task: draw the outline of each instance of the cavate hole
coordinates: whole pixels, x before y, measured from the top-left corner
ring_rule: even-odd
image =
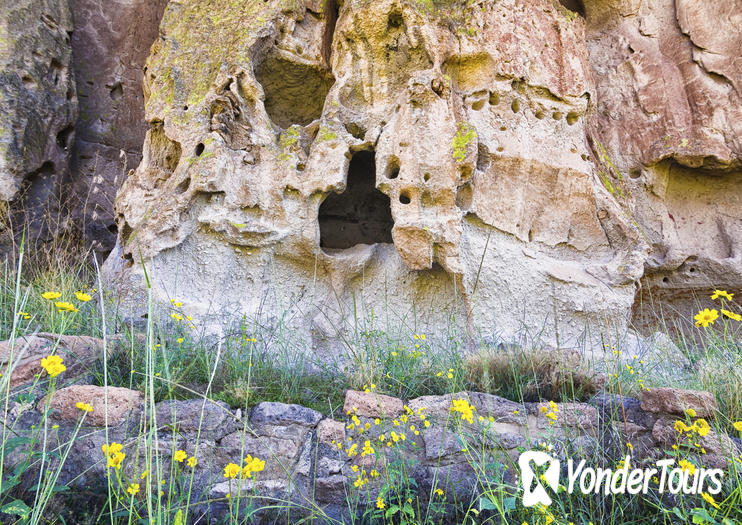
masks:
[[[116,101],[120,100],[123,96],[123,88],[121,82],[116,82],[110,89],[109,94],[112,100]]]
[[[662,282],[665,283],[669,283],[669,278],[667,277],[663,277]]]
[[[494,106],[499,104],[500,100],[499,96],[498,94],[494,92],[490,92],[489,99],[489,104]]]
[[[203,153],[205,149],[205,147],[203,143],[198,143],[195,149],[195,155],[198,157],[200,157]]]
[[[567,114],[566,120],[568,124],[568,125],[572,125],[576,123],[579,119],[579,117],[577,113],[571,112]]]
[[[24,86],[29,87],[34,85],[35,83],[31,77],[27,75],[23,75],[21,80],[24,85]]]
[[[70,143],[71,136],[74,130],[73,126],[67,126],[58,133],[56,139],[57,145],[61,148],[66,150],[71,144]]]
[[[562,117],[563,116],[561,112],[557,111],[555,112],[553,112],[552,117],[554,120],[560,120]]]
[[[431,178],[431,174],[429,173],[425,173],[423,178],[425,182],[428,182]]]
[[[512,101],[511,105],[511,109],[514,113],[518,113],[520,110],[520,101],[516,99]]]
[[[191,180],[189,176],[177,185],[175,189],[176,194],[180,194],[185,193],[188,189],[190,185]]]
[[[632,168],[629,172],[629,175],[631,179],[636,179],[640,178],[642,173],[640,169],[636,168]]]
[[[402,14],[399,12],[394,12],[389,15],[387,25],[388,29],[397,29],[402,26],[404,22]]]
[[[410,204],[411,200],[409,195],[408,193],[404,191],[400,193],[399,199],[400,203],[405,204]]]
[[[479,101],[475,101],[472,105],[472,109],[476,111],[477,111],[481,110],[484,106],[485,102],[484,100],[477,100]]]
[[[272,121],[279,126],[285,129],[294,124],[305,126],[320,118],[327,95],[335,81],[332,75],[328,70],[311,64],[299,63],[282,56],[277,53],[271,53],[256,67],[255,74],[257,79],[263,87],[265,94],[265,108]]]
[[[386,179],[395,179],[399,176],[400,170],[400,160],[395,156],[391,156],[386,171]]]
[[[559,0],[561,5],[566,8],[578,14],[583,17],[585,17],[585,9],[582,0]]]
[[[371,151],[359,151],[353,155],[349,167],[346,190],[340,194],[333,193],[328,196],[319,208],[320,247],[330,249],[345,249],[360,244],[392,243],[392,229],[394,222],[391,214],[390,199],[376,188],[375,152]]]

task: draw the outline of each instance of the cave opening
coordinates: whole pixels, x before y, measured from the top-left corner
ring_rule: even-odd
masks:
[[[392,229],[394,222],[392,217],[389,197],[376,188],[376,167],[374,151],[358,151],[352,155],[348,172],[346,189],[341,194],[333,193],[328,196],[319,208],[320,246],[326,249],[345,249],[360,244],[392,243]]]

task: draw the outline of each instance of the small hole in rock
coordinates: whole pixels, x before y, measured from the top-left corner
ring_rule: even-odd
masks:
[[[569,112],[566,119],[568,125],[572,125],[576,123],[578,121],[579,117],[576,113],[572,112]]]
[[[632,168],[629,173],[630,178],[633,179],[637,179],[641,177],[641,170],[637,168]]]
[[[117,82],[110,88],[109,95],[112,100],[116,101],[120,100],[123,96],[123,87],[121,82]]]
[[[553,112],[552,116],[554,120],[560,120],[562,117],[563,116],[561,112],[557,111],[555,112]]]
[[[205,147],[203,143],[200,143],[196,146],[195,151],[195,155],[198,157],[200,157],[203,153],[205,149]]]
[[[514,113],[518,113],[520,110],[520,101],[516,99],[514,100],[513,100],[511,104],[511,108]]]
[[[390,157],[386,172],[386,177],[389,179],[395,179],[399,176],[400,170],[400,166],[399,159],[395,156]]]
[[[430,180],[431,176],[431,174],[429,173],[425,173],[423,179],[424,177],[424,181],[427,182]]]
[[[545,113],[542,111],[540,110],[535,113],[535,117],[540,120],[544,118],[545,117]]]
[[[662,281],[663,283],[667,283],[669,282],[669,278],[667,277],[663,277]]]
[[[477,111],[481,110],[484,106],[485,101],[483,100],[478,100],[472,104],[472,109],[476,111]]]
[[[498,93],[490,92],[489,99],[489,104],[491,105],[495,105],[499,104],[500,100]]]
[[[296,170],[301,172],[305,170],[306,167],[304,163],[300,163],[296,165]]]
[[[405,192],[401,192],[399,198],[400,203],[405,204],[405,205],[410,203],[411,201],[409,194]]]

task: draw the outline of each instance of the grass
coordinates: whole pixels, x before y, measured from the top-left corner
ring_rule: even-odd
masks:
[[[345,389],[370,390],[406,399],[471,390],[493,393],[516,402],[586,400],[603,387],[606,392],[635,395],[644,388],[672,386],[710,390],[721,407],[715,423],[735,435],[734,422],[742,420],[742,350],[741,323],[723,316],[707,328],[683,327],[676,343],[693,366],[669,375],[661,363],[642,356],[623,355],[621,348],[608,347],[603,362],[582,362],[577,354],[534,347],[490,346],[473,353],[464,350],[463,340],[452,327],[444,327],[444,336],[412,333],[401,337],[371,329],[360,330],[345,342],[346,353],[332,363],[313,358],[307,344],[278,329],[267,329],[242,318],[231,333],[218,339],[202,335],[174,298],[169,319],[157,321],[150,314],[145,331],[139,332],[106,316],[112,311],[95,270],[83,264],[50,265],[24,273],[22,249],[12,266],[6,262],[0,292],[0,338],[15,339],[18,353],[22,350],[21,335],[40,331],[113,337],[109,327],[122,327],[111,342],[116,352],[103,355],[90,371],[94,384],[133,388],[144,393],[146,423],[138,431],[149,478],[129,479],[117,468],[108,468],[107,492],[90,494],[59,484],[59,474],[85,421],[83,412],[70,441],[50,450],[31,446],[20,467],[0,470],[0,511],[3,523],[140,523],[185,524],[191,521],[202,496],[192,493],[194,470],[163,456],[153,408],[156,401],[203,397],[223,401],[234,408],[248,408],[263,400],[300,404],[341,420]],[[652,492],[645,496],[611,496],[558,493],[552,507],[527,509],[520,505],[521,490],[508,475],[518,469],[512,457],[483,450],[480,444],[489,431],[488,421],[467,421],[466,405],[451,414],[446,426],[464,450],[469,469],[476,474],[476,492],[440,495],[435,481],[429,493],[423,493],[411,474],[417,466],[409,444],[415,431],[408,428],[409,442],[393,440],[385,457],[374,449],[374,467],[365,467],[352,475],[345,504],[352,523],[520,523],[539,524],[596,523],[637,524],[689,522],[727,525],[742,522],[739,460],[728,458],[730,468],[722,498],[712,504],[697,497],[678,500]],[[251,523],[251,512],[267,512],[265,500],[248,490],[231,500],[219,502],[227,507],[226,523]],[[7,371],[1,378],[5,419],[14,402],[56,390],[55,380],[41,380],[21,391],[10,391]],[[3,426],[1,461],[30,444],[15,440],[13,427]],[[615,466],[621,457],[601,448],[576,452],[598,464]],[[76,305],[77,312],[61,312],[41,294],[53,290]],[[335,522],[309,501],[300,514],[310,522]],[[401,423],[360,421],[377,433],[388,435]],[[47,442],[44,436],[51,431],[44,413],[30,445]],[[410,413],[402,428],[414,419],[419,428],[425,421],[421,413]],[[668,454],[686,457],[693,450],[692,443]],[[376,500],[371,499],[367,488],[372,481],[381,487]],[[164,483],[168,490],[160,497],[146,488]],[[272,512],[289,512],[283,502],[271,502]],[[554,431],[544,441],[557,447],[561,440]],[[90,293],[92,301],[75,300],[75,292]],[[38,478],[30,484],[23,472],[37,472]],[[83,511],[74,510],[80,500],[89,503]]]

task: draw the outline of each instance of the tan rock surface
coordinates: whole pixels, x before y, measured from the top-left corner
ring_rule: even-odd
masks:
[[[7,340],[0,343],[0,364],[3,368],[3,373],[12,357],[13,369],[10,383],[11,389],[32,381],[35,375],[42,372],[41,359],[48,356],[53,352],[61,357],[67,369],[60,377],[70,377],[78,373],[102,355],[104,346],[103,340],[88,336],[61,336],[49,333],[36,333],[38,334],[19,337],[13,341]]]
[[[660,387],[641,391],[641,408],[646,411],[656,413],[670,414],[682,416],[690,409],[694,410],[697,417],[706,418],[713,418],[719,409],[715,397],[710,392],[702,391],[685,390],[667,387]]]
[[[162,34],[146,66],[147,119],[150,123],[141,164],[126,181],[116,200],[119,245],[106,264],[106,273],[127,295],[134,311],[141,291],[140,249],[156,284],[154,291],[160,302],[177,295],[194,316],[216,308],[224,319],[235,312],[275,314],[284,309],[322,353],[345,330],[352,298],[363,290],[364,313],[387,302],[399,317],[416,310],[422,329],[433,331],[455,313],[465,329],[493,330],[512,337],[523,326],[514,311],[541,322],[558,310],[559,335],[565,340],[581,335],[586,322],[625,324],[644,263],[642,240],[611,196],[596,180],[586,137],[587,118],[596,95],[582,18],[546,0],[458,6],[431,12],[417,2],[395,0],[347,1],[334,13],[273,1],[251,4],[247,13],[237,13],[225,1],[170,3],[162,23]],[[227,289],[242,289],[248,293],[224,294]]]
[[[120,387],[110,387],[106,388],[92,385],[74,385],[55,391],[49,404],[54,419],[70,422],[77,422],[80,418],[83,412],[75,405],[79,402],[92,405],[92,411],[88,412],[85,418],[85,424],[95,426],[106,426],[106,409],[108,425],[117,425],[123,422],[131,410],[138,408],[143,402],[143,397],[140,392]],[[42,398],[37,409],[42,410],[46,400]]]

